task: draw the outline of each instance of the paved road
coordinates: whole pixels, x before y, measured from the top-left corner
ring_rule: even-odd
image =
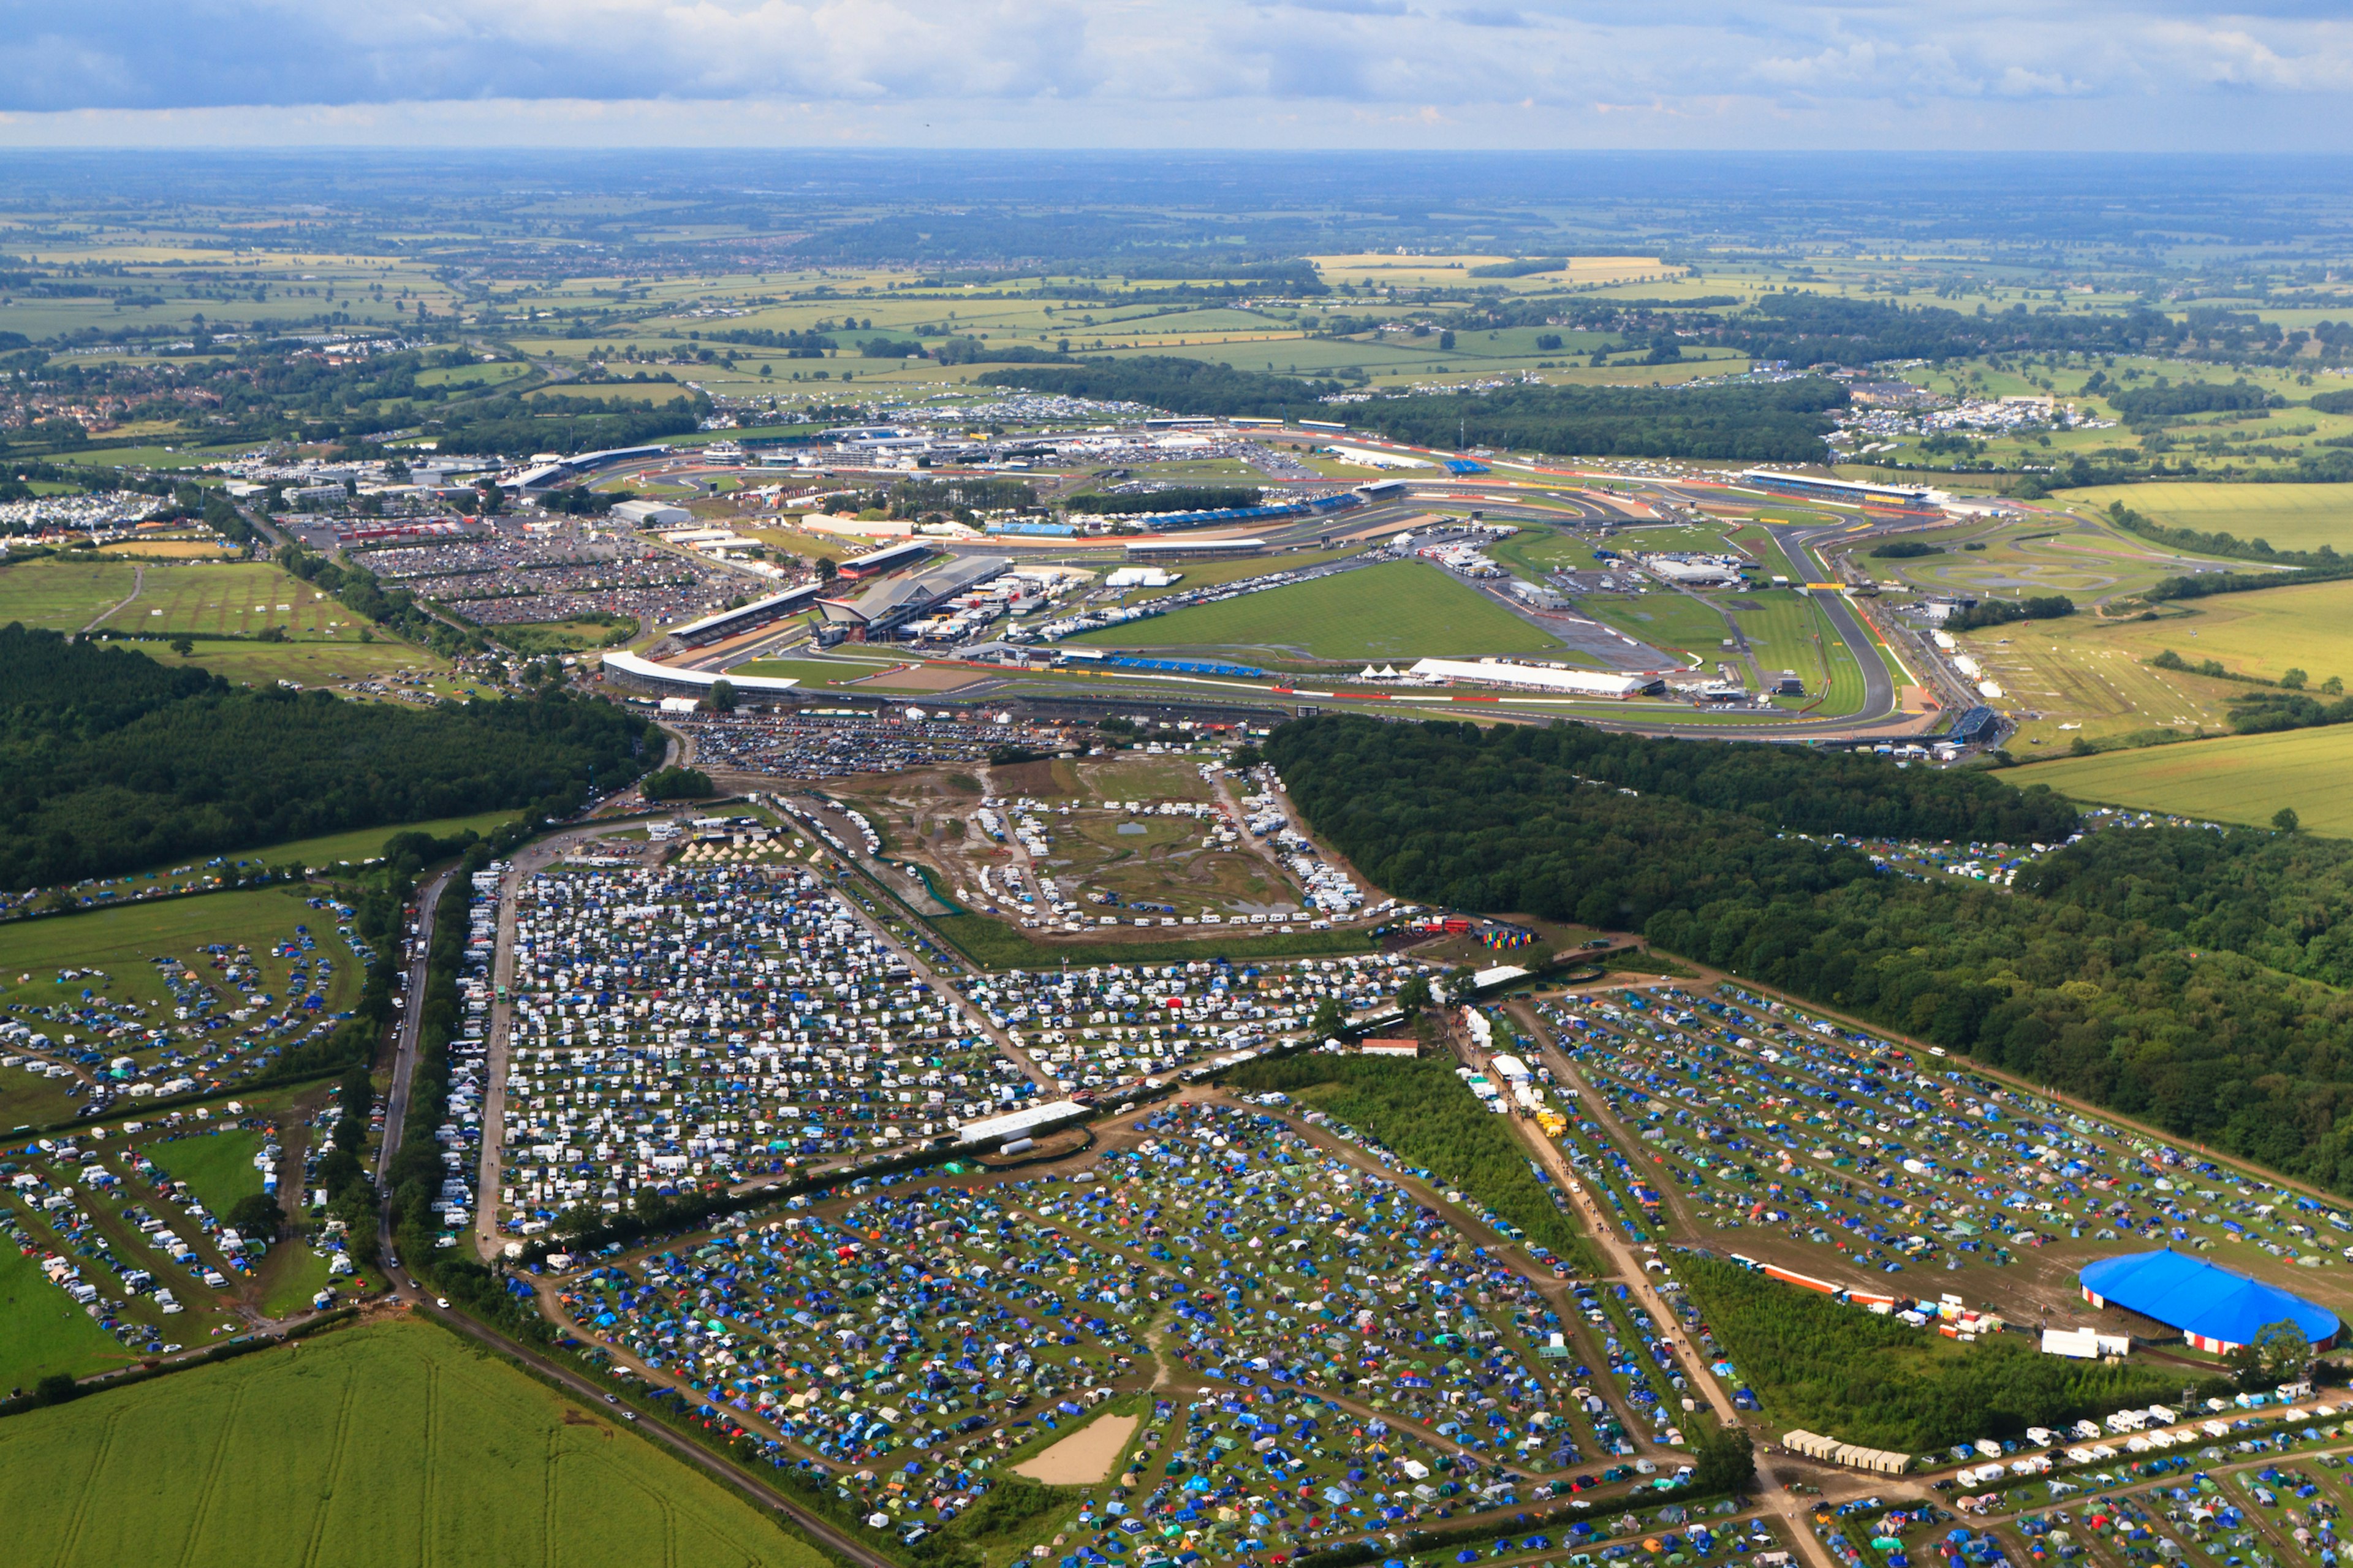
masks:
[[[420,1017],[433,924],[438,902],[456,872],[455,867],[438,874],[420,888],[417,900],[417,937],[410,943],[407,985],[401,1008],[391,1087],[386,1098],[386,1109],[376,1177],[379,1190],[389,1195],[387,1182],[389,1166],[400,1142],[409,1099],[420,1030]]]

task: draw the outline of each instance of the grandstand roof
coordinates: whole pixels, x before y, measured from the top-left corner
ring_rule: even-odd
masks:
[[[2342,1327],[2336,1314],[2288,1292],[2211,1263],[2165,1248],[2098,1260],[2081,1270],[2082,1289],[2108,1304],[2124,1308],[2206,1340],[2234,1345],[2251,1344],[2262,1328],[2284,1321],[2295,1321],[2316,1347],[2333,1340]]]

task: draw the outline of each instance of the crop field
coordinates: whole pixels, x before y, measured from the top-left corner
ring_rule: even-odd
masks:
[[[430,1325],[394,1322],[334,1331],[295,1349],[276,1350],[20,1417],[0,1426],[0,1500],[18,1537],[55,1544],[43,1560],[59,1564],[292,1563],[315,1559],[353,1565],[505,1565],[531,1562],[717,1563],[819,1568],[822,1556],[716,1482],[654,1450],[602,1411],[586,1410]]]
[[[2021,784],[2044,783],[2073,798],[2205,819],[2266,826],[2281,806],[2295,809],[2306,831],[2353,837],[2353,793],[2345,784],[2353,773],[2353,725],[2320,729],[2221,738],[2080,758],[2060,758],[2016,776]]]
[[[271,627],[282,628],[290,637],[308,639],[355,634],[361,619],[338,602],[274,565],[259,563],[228,563],[181,567],[151,565],[145,570],[137,597],[103,623],[111,630],[148,635],[249,636]]]
[[[2329,544],[2342,552],[2353,552],[2353,497],[2338,485],[2279,483],[2254,485],[2187,481],[2175,483],[2116,486],[2063,492],[2063,500],[2103,510],[2116,500],[2160,524],[2231,534],[2245,542],[2263,538],[2277,549],[2309,551]]]
[[[2134,620],[2103,631],[2102,640],[2145,660],[2169,647],[2192,663],[2216,658],[2233,673],[2275,681],[2290,668],[2304,668],[2314,685],[2332,677],[2353,680],[2353,583],[2322,583],[2184,601],[2154,621]]]
[[[350,944],[350,908],[308,889],[271,889],[228,891],[0,924],[0,1024],[16,1023],[48,1043],[30,1046],[21,1037],[9,1049],[32,1052],[16,1066],[0,1069],[0,1125],[26,1121],[37,1104],[53,1107],[56,1089],[84,1089],[94,1082],[124,1098],[174,1080],[229,1084],[265,1065],[286,1047],[326,1026],[358,994],[363,969]]]
[[[1558,647],[1555,640],[1481,593],[1434,567],[1417,562],[1398,561],[1175,612],[1161,617],[1083,634],[1077,641],[1126,647],[1282,650],[1321,660],[1390,659],[1455,654],[1539,652]]]
[[[131,595],[138,574],[132,563],[112,561],[50,557],[0,566],[0,626],[15,621],[35,628],[79,631]]]

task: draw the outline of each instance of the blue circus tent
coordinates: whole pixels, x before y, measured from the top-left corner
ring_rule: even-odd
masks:
[[[2242,1274],[2167,1248],[2103,1259],[2084,1267],[2079,1277],[2083,1296],[2095,1306],[2116,1306],[2179,1329],[2195,1347],[2221,1353],[2252,1342],[2263,1327],[2287,1320],[2296,1323],[2316,1349],[2334,1343],[2343,1326],[2337,1315],[2316,1304]]]

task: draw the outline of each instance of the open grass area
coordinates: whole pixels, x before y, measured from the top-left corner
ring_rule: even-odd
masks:
[[[1661,590],[1637,595],[1592,595],[1578,601],[1587,614],[1658,648],[1694,653],[1711,663],[1726,655],[1721,645],[1731,635],[1724,616],[1711,601],[1673,591]]]
[[[2062,499],[2104,510],[2116,500],[2164,525],[2232,534],[2245,542],[2260,538],[2283,550],[2314,550],[2326,543],[2344,552],[2353,549],[2353,486],[2281,483],[2246,484],[2188,482],[2116,486],[2062,492]]]
[[[2106,641],[2147,659],[2169,647],[2194,664],[2207,658],[2217,659],[2234,673],[2277,680],[2289,668],[2303,668],[2316,683],[2334,675],[2353,680],[2353,582],[2316,584],[2186,601],[2156,621],[2129,621],[2105,632]]]
[[[1124,603],[1137,604],[1208,586],[1240,582],[1282,572],[1301,570],[1345,557],[1353,552],[1346,550],[1328,550],[1271,556],[1244,561],[1190,563],[1179,564],[1172,569],[1179,580],[1166,587],[1133,589],[1123,595]]]
[[[264,563],[235,562],[181,566],[151,565],[145,570],[137,598],[105,620],[110,630],[150,635],[249,636],[276,626],[294,638],[324,638],[338,633],[354,638],[362,619],[337,601],[275,565]]]
[[[0,626],[17,621],[29,627],[78,631],[106,613],[112,606],[131,595],[137,574],[132,563],[70,556],[44,558],[0,566]]]
[[[260,1049],[352,1005],[364,980],[356,958],[336,932],[336,912],[310,905],[312,889],[269,888],[213,893],[0,924],[0,1013],[58,1041],[77,1038],[148,1067],[164,1052],[178,1052],[183,1072],[227,1080],[260,1061]],[[0,1069],[0,1089],[13,1092],[26,1075]],[[0,1100],[0,1111],[17,1110],[10,1123],[31,1120],[9,1100]],[[299,1005],[313,994],[322,999],[315,1009]],[[292,1022],[273,1026],[267,1020],[290,1015]],[[151,1029],[165,1033],[162,1041],[144,1037]],[[303,927],[313,947],[302,950]]]
[[[1459,580],[1424,563],[1400,561],[1175,612],[1165,616],[1085,634],[1076,640],[1115,647],[1290,650],[1318,659],[1393,658],[1443,655],[1546,651],[1559,647],[1556,640]]]
[[[213,1131],[203,1131],[147,1145],[142,1152],[173,1179],[187,1182],[195,1196],[216,1215],[224,1215],[241,1199],[263,1190],[262,1173],[251,1163],[264,1146],[260,1133],[229,1125]]]
[[[385,637],[364,645],[346,637],[338,640],[280,643],[208,641],[199,637],[186,660],[162,644],[147,644],[141,650],[162,662],[192,664],[208,670],[235,684],[266,685],[284,679],[309,687],[379,683],[412,672],[427,678],[436,695],[455,695],[455,689],[447,679],[448,665],[427,649]]]
[[[16,1246],[0,1246],[0,1394],[32,1388],[42,1377],[59,1373],[79,1376],[122,1366],[135,1358],[133,1352],[117,1342],[44,1277],[36,1258],[23,1256]]]
[[[157,1561],[201,1563],[327,1562],[355,1568],[375,1564],[501,1567],[520,1563],[714,1563],[818,1568],[824,1559],[724,1488],[654,1449],[601,1410],[581,1406],[429,1324],[399,1321],[335,1331],[295,1349],[275,1350],[21,1416],[0,1426],[0,1504],[19,1543],[39,1542],[44,1563],[105,1565]]]
[[[2063,758],[2006,776],[2023,786],[2041,783],[2078,800],[2263,826],[2283,805],[2295,810],[2306,831],[2337,837],[2353,837],[2353,793],[2344,782],[2353,774],[2353,725],[2216,739],[2080,758]]]
[[[2016,624],[1962,635],[1959,644],[2005,691],[2000,705],[2019,721],[2020,729],[2010,748],[2021,757],[2052,754],[2077,735],[2094,741],[2153,728],[2226,730],[2229,698],[2244,687],[2147,665],[2148,650],[2122,639],[2128,634],[2152,630],[2151,623],[2105,623],[2080,614],[2062,620]]]

